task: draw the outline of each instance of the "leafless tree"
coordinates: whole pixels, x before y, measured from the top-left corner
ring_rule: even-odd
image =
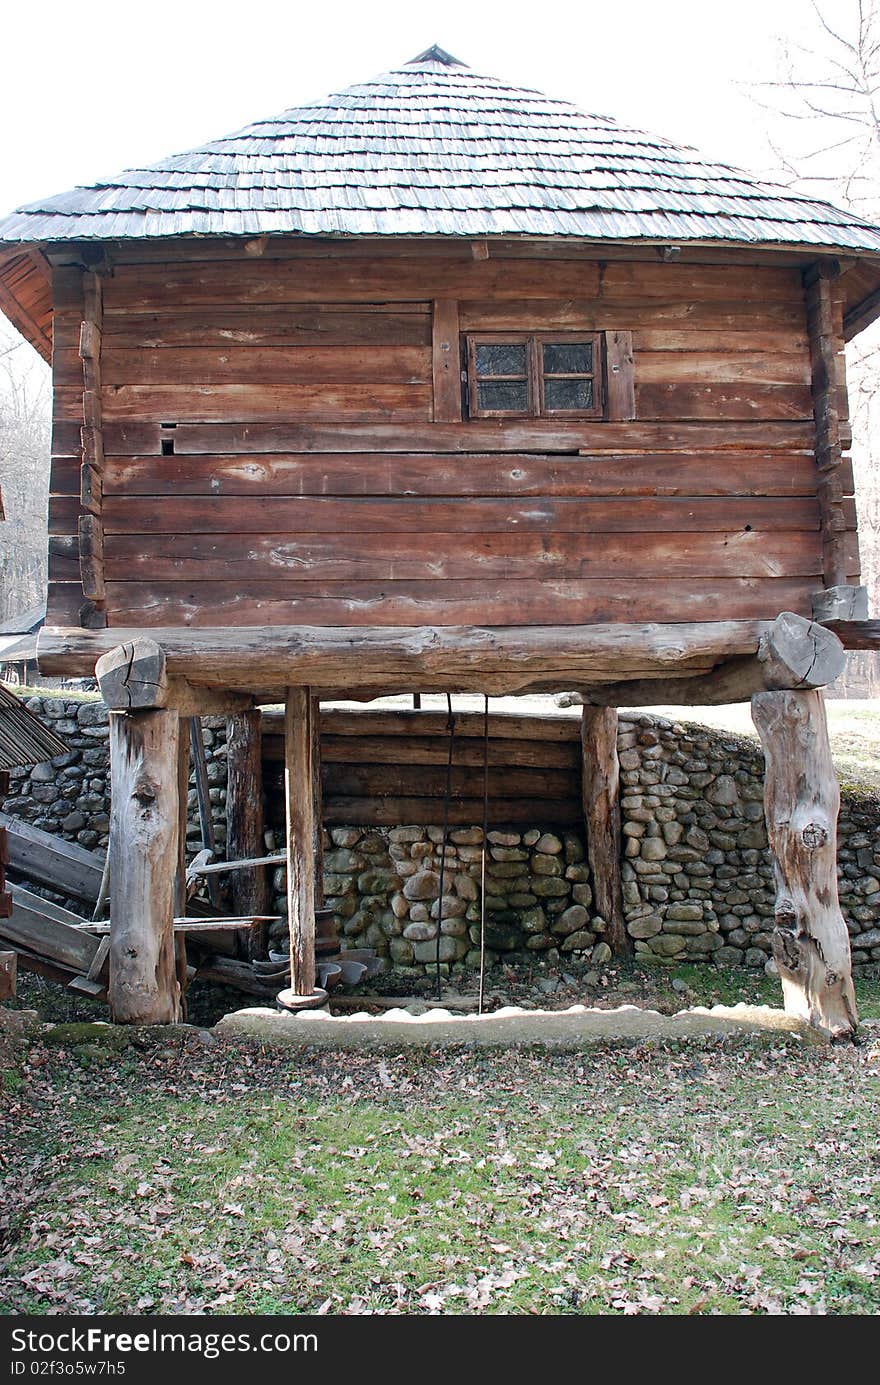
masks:
[[[0,619],[7,620],[38,604],[45,596],[47,572],[47,517],[50,452],[49,391],[48,371],[28,344],[7,326],[0,335],[0,487],[6,519],[0,526]]]
[[[784,181],[804,193],[837,202],[872,220],[880,220],[880,0],[812,0],[800,39],[781,39],[777,79],[762,84],[761,103],[779,117],[771,144]],[[880,614],[880,477],[874,459],[880,448],[880,325],[875,323],[847,349],[847,369],[854,440],[853,447],[863,580],[868,589],[873,614]],[[853,694],[880,696],[880,660],[875,656],[852,658],[849,683]]]

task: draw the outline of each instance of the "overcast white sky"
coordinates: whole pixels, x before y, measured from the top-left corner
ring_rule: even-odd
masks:
[[[740,0],[734,5],[708,0],[552,0],[527,6],[520,0],[447,0],[443,7],[389,0],[284,1],[198,0],[91,0],[87,6],[45,0],[39,5],[7,7],[3,22],[4,60],[0,96],[0,216],[19,204],[227,134],[242,124],[380,73],[436,42],[473,67],[571,100],[588,111],[604,113],[698,147],[710,156],[758,170],[767,169],[766,116],[750,101],[748,85],[776,71],[779,36],[792,40],[815,31],[811,0]],[[825,9],[843,16],[855,0],[829,0]]]

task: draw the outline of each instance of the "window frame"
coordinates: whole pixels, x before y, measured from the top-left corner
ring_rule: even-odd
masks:
[[[604,355],[604,334],[600,331],[572,332],[549,332],[509,331],[509,332],[466,333],[466,350],[468,398],[467,417],[475,419],[499,418],[506,419],[539,418],[557,420],[604,419],[607,395],[605,384]],[[480,376],[477,371],[476,348],[482,345],[526,345],[526,376]],[[544,374],[542,346],[547,345],[563,345],[592,343],[593,353],[593,372],[591,376],[576,372]],[[594,405],[589,409],[547,409],[545,401],[545,379],[593,379]],[[479,385],[496,379],[500,382],[522,378],[526,380],[528,408],[524,411],[481,409],[478,403]]]

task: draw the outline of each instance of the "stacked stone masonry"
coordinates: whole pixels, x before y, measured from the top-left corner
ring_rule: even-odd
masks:
[[[652,716],[621,714],[619,730],[624,856],[622,867],[625,918],[635,953],[646,961],[669,965],[686,960],[764,967],[770,953],[774,890],[763,815],[762,758],[759,746],[741,738]],[[478,964],[482,829],[456,826],[448,833],[442,907],[440,903],[441,827],[403,824],[392,828],[334,827],[324,833],[325,899],[336,915],[344,947],[373,947],[399,969],[430,970],[436,962],[438,924],[443,969]],[[582,825],[550,829],[538,823],[528,830],[493,827],[488,836],[486,949],[489,962],[541,954],[551,963],[569,956],[598,966],[609,959],[605,922],[594,913]],[[54,726],[70,747],[69,754],[28,771],[14,771],[5,810],[91,849],[103,850],[109,828],[107,711],[99,701],[36,696],[27,704]],[[880,964],[880,802],[868,795],[844,792],[839,825],[838,882],[856,967]],[[209,717],[203,731],[215,831],[220,850],[225,840],[225,722]],[[274,911],[283,917],[273,928],[273,940],[280,945],[286,936],[284,870],[273,872]],[[195,791],[190,789],[188,842],[190,855],[201,847]],[[269,831],[267,849],[284,845]]]

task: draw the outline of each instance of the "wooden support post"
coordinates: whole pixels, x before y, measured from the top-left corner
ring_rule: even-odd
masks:
[[[291,991],[294,997],[311,997],[315,988],[315,911],[314,822],[312,714],[311,696],[308,689],[291,687],[287,691],[285,710],[285,783],[287,830],[287,898],[290,941]]]
[[[180,1019],[180,991],[176,973],[173,925],[179,830],[178,797],[179,719],[175,711],[148,711],[129,714],[110,714],[111,790],[111,935],[109,999],[112,1018],[117,1022],[139,1024],[174,1023]]]
[[[617,709],[583,706],[581,729],[582,757],[582,793],[588,857],[593,880],[595,910],[606,922],[608,930],[607,942],[617,954],[622,954],[630,950],[623,914],[621,876],[621,822],[619,794],[619,767],[617,747]]]
[[[177,797],[178,819],[177,863],[175,876],[174,917],[185,917],[187,899],[186,854],[190,760],[189,719],[178,717]],[[187,1013],[186,993],[188,981],[186,938],[182,932],[174,932],[176,974],[181,994],[181,1017],[186,1021]]]
[[[853,1035],[857,1025],[848,931],[839,906],[837,879],[836,824],[841,799],[829,745],[822,693],[781,691],[760,693],[752,699],[752,713],[765,753],[765,809],[769,839],[774,855],[776,894],[773,951],[781,977],[786,1011],[840,1038]]]
[[[14,998],[16,993],[17,979],[17,966],[18,954],[11,950],[2,950],[0,954],[0,1001]]]
[[[321,725],[320,700],[314,696],[311,701],[312,771],[313,794],[314,831],[315,887],[315,907],[321,910],[324,906],[324,890],[323,885],[324,863],[322,762],[321,757]]]
[[[227,840],[226,849],[227,860],[242,860],[262,856],[266,850],[263,838],[264,822],[261,717],[260,709],[251,709],[227,719],[227,757],[228,769],[226,811]],[[264,915],[268,913],[269,893],[266,866],[254,866],[232,872],[230,885],[232,912],[236,916]],[[248,939],[249,957],[261,959],[267,957],[267,924],[258,924],[249,931]]]
[[[216,846],[210,790],[200,716],[189,717],[190,749],[197,796],[202,846],[216,857]],[[219,882],[213,877],[208,877],[208,892],[211,906],[218,909],[222,906]]]

